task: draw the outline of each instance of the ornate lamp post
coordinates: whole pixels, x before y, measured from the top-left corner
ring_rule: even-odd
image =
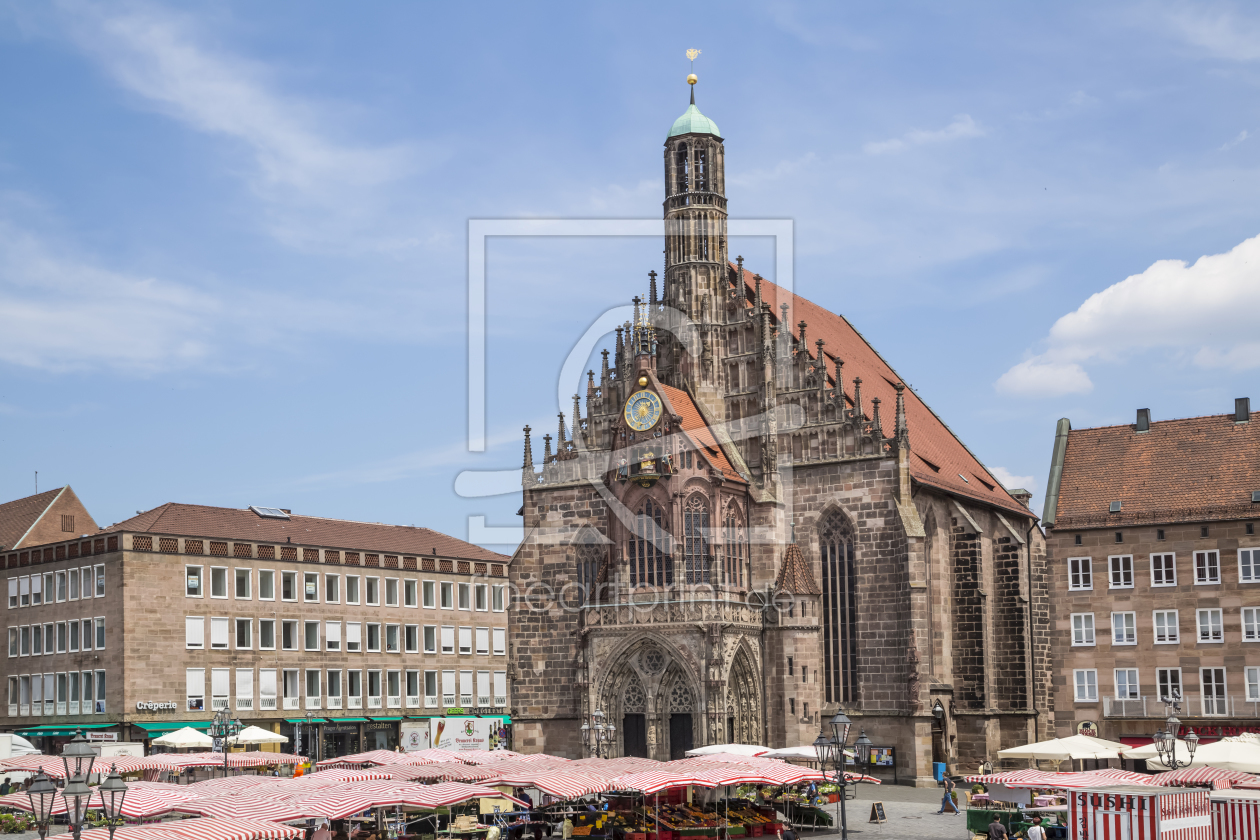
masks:
[[[846,760],[845,753],[848,735],[852,726],[852,721],[842,712],[838,712],[824,727],[814,743],[824,775],[828,764],[834,769],[836,783],[840,788],[840,806],[841,836],[842,840],[848,840],[846,803],[848,781],[845,776],[844,769]],[[862,731],[854,745],[856,766],[860,768],[868,762],[872,743]],[[827,731],[829,725],[831,732],[829,736]],[[857,784],[856,780],[851,784]]]
[[[95,754],[81,730],[62,751],[63,766],[65,770],[67,781],[62,793],[68,812],[68,820],[74,840],[78,840],[86,817],[87,808],[93,791],[87,784],[95,758]]]
[[[31,803],[34,818],[39,836],[43,840],[47,835],[47,831],[55,801],[57,789],[45,773],[41,772],[37,776],[27,792]]]
[[[616,727],[610,722],[605,726],[603,711],[597,708],[590,716],[590,722],[584,721],[580,729],[584,744],[591,757],[607,757],[611,752],[611,748],[615,738]]]
[[[117,772],[116,765],[111,767],[110,773],[99,787],[99,791],[108,827],[110,838],[112,839],[121,815],[121,810],[128,787]]]
[[[1176,748],[1177,741],[1181,728],[1181,721],[1175,716],[1180,710],[1180,695],[1175,693],[1171,696],[1163,698],[1169,715],[1165,724],[1165,728],[1157,731],[1153,737],[1160,763],[1171,771],[1190,766],[1197,748],[1199,738],[1195,732],[1189,732],[1184,739],[1189,757],[1189,761],[1183,761],[1178,758]]]
[[[229,748],[228,739],[238,734],[243,727],[241,721],[231,719],[229,710],[223,709],[215,713],[210,728],[210,735],[215,741],[215,749],[221,749],[224,755],[224,762],[223,766],[225,778],[228,774]]]

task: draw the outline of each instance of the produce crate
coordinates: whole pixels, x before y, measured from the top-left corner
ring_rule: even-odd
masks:
[[[745,836],[746,832],[745,826],[741,825],[730,825],[727,830],[727,834],[730,836]]]
[[[759,837],[763,836],[764,824],[754,824],[749,826],[751,837]]]
[[[629,832],[624,836],[629,840],[647,840],[647,833],[633,832]]]

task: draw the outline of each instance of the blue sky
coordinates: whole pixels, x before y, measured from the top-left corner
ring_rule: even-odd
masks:
[[[558,371],[575,340],[603,312],[642,292],[662,246],[647,239],[501,239],[488,248],[488,451],[466,452],[466,231],[469,218],[660,218],[662,141],[687,102],[685,49],[699,47],[697,102],[726,137],[728,193],[733,217],[793,219],[797,291],[848,317],[998,476],[1043,494],[1056,418],[1069,416],[1076,427],[1131,422],[1135,407],[1152,407],[1155,419],[1228,412],[1235,396],[1254,396],[1260,357],[1260,116],[1260,18],[1247,6],[1160,3],[966,4],[571,4],[91,3],[0,4],[0,497],[71,482],[103,525],[166,501],[287,507],[314,515],[424,525],[466,538],[473,514],[493,526],[516,524],[519,494],[465,499],[454,488],[459,472],[518,468],[521,425],[553,430]],[[733,242],[752,268],[773,279],[769,239]]]

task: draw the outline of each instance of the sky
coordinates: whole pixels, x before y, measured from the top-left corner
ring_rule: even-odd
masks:
[[[1136,408],[1151,407],[1154,420],[1231,412],[1235,396],[1255,396],[1260,357],[1260,17],[1254,6],[1205,3],[947,3],[339,4],[0,2],[0,499],[70,483],[102,526],[170,501],[226,506],[269,505],[309,515],[427,526],[508,552],[520,497],[506,473],[522,465],[522,426],[553,431],[565,360],[600,316],[646,290],[647,272],[661,267],[661,241],[643,237],[498,237],[486,245],[486,451],[469,452],[468,231],[473,219],[660,219],[663,139],[688,102],[686,49],[697,48],[697,106],[722,129],[731,218],[791,220],[793,282],[798,293],[848,318],[1004,484],[1029,488],[1040,512],[1056,421],[1067,416],[1075,428],[1132,422]],[[749,268],[774,281],[774,240],[752,236],[730,243]]]

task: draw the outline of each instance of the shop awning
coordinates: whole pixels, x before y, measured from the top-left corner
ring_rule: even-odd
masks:
[[[371,722],[398,722],[404,719],[400,716],[388,716],[386,717],[375,717],[371,718]]]
[[[360,717],[350,717],[346,718],[329,718],[326,720],[330,723],[361,723],[370,722],[368,718]]]
[[[102,724],[52,725],[43,725],[23,728],[15,730],[16,734],[25,737],[50,737],[73,736],[78,730],[98,730],[120,726],[116,723],[100,723]]]
[[[186,727],[203,732],[210,728],[212,721],[204,720],[200,721],[172,721],[150,722],[131,722],[131,725],[143,729],[147,738],[158,737]]]

